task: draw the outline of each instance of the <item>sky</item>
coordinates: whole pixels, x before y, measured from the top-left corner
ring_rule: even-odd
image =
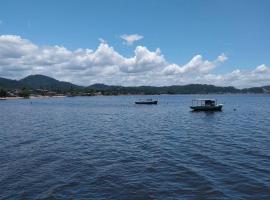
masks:
[[[159,86],[164,85],[183,85],[192,83],[211,84],[222,86],[234,86],[240,88],[255,86],[270,85],[270,1],[266,0],[127,0],[48,0],[44,1],[38,0],[0,0],[0,77],[15,79],[19,79],[31,74],[40,74],[47,75],[60,80],[82,85],[89,85],[95,83],[130,86],[147,85]]]

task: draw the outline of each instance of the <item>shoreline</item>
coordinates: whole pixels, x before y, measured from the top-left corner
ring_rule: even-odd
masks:
[[[206,94],[200,93],[202,94],[132,94],[108,95],[102,95],[84,96],[71,96],[74,97],[96,97],[100,96],[104,97],[109,96],[107,97],[114,96],[162,96],[166,95],[170,96],[179,95],[270,95],[269,93],[225,93],[219,94],[221,93],[214,93]],[[65,95],[53,96],[43,96],[39,95],[41,96],[30,96],[29,98],[19,97],[0,97],[0,101],[3,100],[10,100],[27,99],[41,99],[58,98],[65,98],[70,97]]]
[[[29,98],[19,97],[6,97],[0,98],[0,100],[11,100],[26,99],[41,99],[56,98],[64,98],[68,96],[30,96]]]

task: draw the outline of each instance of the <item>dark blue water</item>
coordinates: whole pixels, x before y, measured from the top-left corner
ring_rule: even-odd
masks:
[[[134,199],[156,199],[160,200],[175,199],[270,199],[270,96],[256,95],[222,95],[216,96],[224,105],[223,112],[208,113],[202,112],[190,112],[189,106],[193,98],[210,96],[200,96],[181,95],[177,96],[156,96],[159,100],[159,105],[134,105],[133,101],[142,97],[130,96],[106,97],[82,97],[0,101],[1,114],[0,127],[0,199],[7,199]]]

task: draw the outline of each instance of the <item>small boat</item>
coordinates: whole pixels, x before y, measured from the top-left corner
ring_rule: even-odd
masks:
[[[135,104],[156,104],[159,102],[157,100],[147,99],[145,100],[135,101]]]
[[[6,98],[0,98],[0,100],[6,100]]]
[[[192,106],[189,107],[194,111],[221,111],[223,106],[222,104],[218,104],[216,99],[194,99],[196,100],[192,100]]]

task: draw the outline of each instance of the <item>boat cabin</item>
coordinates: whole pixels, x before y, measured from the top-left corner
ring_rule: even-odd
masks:
[[[149,99],[145,99],[147,100],[143,100],[135,101],[135,104],[156,104],[159,102],[157,100]]]
[[[192,106],[213,106],[217,105],[217,100],[215,99],[194,99],[196,100],[192,100]]]
[[[192,100],[192,106],[189,107],[195,111],[212,111],[217,110],[221,111],[222,107],[222,104],[218,104],[216,99],[194,99],[196,100]]]

